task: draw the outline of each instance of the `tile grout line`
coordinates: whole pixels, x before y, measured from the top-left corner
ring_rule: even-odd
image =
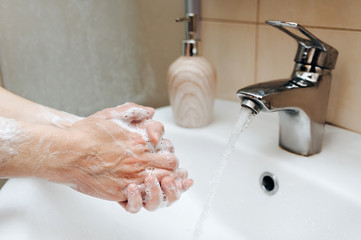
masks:
[[[223,23],[240,24],[244,24],[261,25],[267,25],[266,23],[258,21],[260,20],[258,18],[257,21],[236,20],[224,19],[216,18],[212,18],[204,17],[203,16],[202,21],[213,22]],[[347,31],[357,32],[361,32],[361,29],[354,28],[336,27],[315,26],[311,25],[303,25],[304,27],[316,29],[332,30]]]
[[[225,19],[217,18],[213,18],[203,17],[202,16],[201,21],[213,22],[226,23],[243,24],[250,24],[257,25],[258,23],[254,21],[237,20]]]
[[[260,4],[260,0],[257,0],[256,13],[256,21],[255,38],[255,50],[254,55],[255,53],[254,60],[254,83],[257,83],[258,79],[258,59],[259,41],[259,22]]]

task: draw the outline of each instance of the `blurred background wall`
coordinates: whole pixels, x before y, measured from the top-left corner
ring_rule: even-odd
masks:
[[[174,18],[184,15],[184,0],[0,0],[0,64],[4,84],[6,88],[20,95],[40,103],[63,110],[84,116],[106,107],[114,106],[130,101],[155,107],[167,105],[168,99],[166,75],[168,67],[181,54],[181,43],[184,33],[184,25],[175,23]],[[250,84],[280,78],[288,78],[292,72],[297,45],[295,40],[280,31],[265,24],[265,19],[295,21],[303,25],[322,40],[339,50],[339,56],[334,71],[327,119],[329,123],[361,133],[360,117],[361,85],[359,78],[361,74],[361,0],[202,0],[202,52],[216,67],[218,78],[216,97],[238,101],[235,93],[240,88]]]
[[[118,105],[130,101],[155,107],[163,106],[168,104],[168,98],[166,76],[168,66],[181,54],[181,42],[184,32],[184,24],[176,24],[174,18],[184,15],[184,4],[183,0],[42,0],[0,0],[0,63],[4,87],[9,90],[36,102],[55,108],[83,116],[89,115],[104,108]]]

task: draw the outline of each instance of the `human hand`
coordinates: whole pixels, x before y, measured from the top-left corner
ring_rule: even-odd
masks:
[[[108,200],[117,201],[128,211],[135,213],[143,207],[149,210],[155,210],[166,200],[169,205],[179,198],[181,192],[186,190],[193,184],[192,180],[187,178],[187,172],[178,168],[178,164],[173,152],[173,145],[167,140],[162,138],[164,130],[163,124],[151,119],[154,113],[153,109],[129,103],[114,108],[106,109],[77,122],[67,129],[68,136],[78,143],[67,147],[67,151],[63,154],[61,167],[57,164],[57,172],[51,176],[46,176],[49,180],[66,184],[83,193]]]
[[[68,184],[85,193],[111,200],[115,199],[128,209],[139,209],[139,204],[130,199],[137,199],[132,189],[137,189],[144,200],[143,206],[150,210],[154,209],[161,200],[156,198],[156,194],[148,195],[152,192],[159,192],[160,197],[164,193],[170,205],[177,197],[177,193],[186,189],[192,184],[192,180],[187,178],[186,174],[177,168],[176,161],[172,153],[172,148],[169,141],[162,139],[163,127],[160,123],[150,120],[155,110],[130,104],[124,105],[114,109],[107,109],[86,119],[40,105],[18,96],[0,87],[0,101],[5,104],[0,104],[1,119],[0,154],[0,177],[8,178],[13,177],[37,177],[46,179],[50,181]],[[135,108],[141,109],[135,114],[127,116],[122,113]],[[112,116],[115,112],[121,116]],[[75,128],[71,127],[76,123]],[[168,164],[168,168],[163,166]]]

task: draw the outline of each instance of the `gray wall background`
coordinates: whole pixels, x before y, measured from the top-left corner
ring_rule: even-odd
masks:
[[[168,99],[166,75],[168,67],[181,53],[181,43],[184,33],[184,25],[175,23],[174,19],[184,14],[184,0],[25,0],[0,0],[0,65],[5,88],[31,100],[51,107],[83,116],[89,115],[104,108],[118,105],[130,101],[145,105],[156,107],[168,104]]]

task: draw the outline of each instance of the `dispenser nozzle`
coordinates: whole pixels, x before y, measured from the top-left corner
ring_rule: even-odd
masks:
[[[186,22],[186,40],[194,40],[196,35],[197,27],[197,18],[196,14],[192,13],[187,13],[185,17],[180,18],[176,18],[176,22]]]
[[[187,13],[185,17],[179,18],[175,18],[176,22],[186,22],[186,38],[183,42],[183,55],[186,56],[197,56],[198,54],[198,46],[196,38],[197,22],[197,18],[196,14],[192,13]]]

